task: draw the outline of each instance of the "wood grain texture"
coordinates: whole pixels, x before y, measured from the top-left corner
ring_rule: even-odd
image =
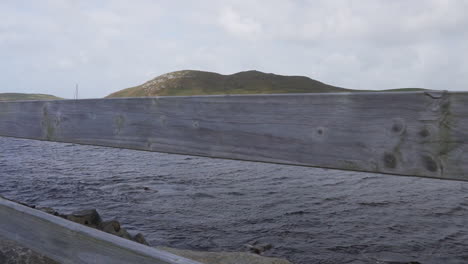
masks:
[[[165,251],[153,248],[90,228],[7,200],[0,197],[0,236],[5,237],[61,263],[66,264],[100,264],[104,263],[121,264],[201,264],[201,263],[178,256]]]
[[[304,94],[217,96],[169,97],[13,102],[0,102],[0,135],[16,137],[172,153],[330,168],[403,175],[462,180],[468,180],[467,145],[468,113],[468,93],[427,92]]]

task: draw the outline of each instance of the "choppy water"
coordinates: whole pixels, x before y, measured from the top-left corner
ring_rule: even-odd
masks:
[[[116,218],[132,231],[143,233],[151,244],[189,249],[206,250],[245,251],[245,244],[255,241],[272,244],[273,248],[266,255],[284,257],[295,263],[387,263],[384,261],[417,261],[421,263],[468,263],[468,183],[340,171],[249,162],[223,160],[98,147],[23,140],[0,137],[0,195],[41,206],[49,206],[64,212],[95,207],[107,219]]]

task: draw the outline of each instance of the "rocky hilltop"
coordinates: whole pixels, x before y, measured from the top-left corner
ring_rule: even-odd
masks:
[[[346,92],[352,90],[333,86],[302,76],[285,76],[255,71],[246,71],[237,73],[230,75],[226,75],[210,72],[186,70],[164,74],[144,83],[144,84],[119,91],[108,95],[107,98],[118,97],[170,96],[208,95],[223,94],[261,94],[284,93],[307,93],[340,92]]]

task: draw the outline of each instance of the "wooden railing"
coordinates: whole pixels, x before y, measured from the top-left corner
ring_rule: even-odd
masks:
[[[211,96],[104,99],[7,102],[0,103],[0,136],[5,136],[161,152],[308,166],[392,174],[460,180],[468,180],[468,93],[433,92],[355,93]]]
[[[468,93],[456,93],[431,91],[425,92],[306,94],[168,97],[42,101],[0,102],[0,136],[52,141],[211,157],[329,168],[379,173],[468,181]],[[64,263],[195,263],[167,253],[102,233],[8,201],[0,199],[0,235],[6,236]]]

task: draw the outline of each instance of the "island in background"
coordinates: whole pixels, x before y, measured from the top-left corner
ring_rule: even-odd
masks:
[[[17,93],[0,93],[0,101],[12,101],[31,100],[55,100],[64,99],[62,98],[51,95],[45,94],[37,94]]]
[[[212,72],[189,70],[184,70],[167,73],[159,76],[140,85],[124,89],[113,93],[104,98],[129,97],[168,96],[218,95],[229,94],[272,94],[295,93],[367,92],[371,91],[376,92],[384,91],[388,92],[409,91],[420,91],[426,89],[418,88],[404,88],[384,90],[358,90],[334,86],[303,76],[286,76],[252,70],[253,71],[245,71],[229,75],[224,75]],[[43,94],[7,93],[0,93],[0,101],[37,100],[53,100],[64,99],[53,95]]]
[[[229,94],[270,94],[293,93],[318,93],[341,92],[365,92],[370,90],[356,90],[329,85],[305,76],[286,76],[269,73],[265,73],[258,71],[247,71],[226,75],[210,72],[190,70],[182,70],[161,75],[138,86],[132,87],[115,92],[105,98],[124,97],[168,96],[216,95]],[[386,91],[413,91],[426,90],[419,88],[403,88],[399,89],[383,90]]]

